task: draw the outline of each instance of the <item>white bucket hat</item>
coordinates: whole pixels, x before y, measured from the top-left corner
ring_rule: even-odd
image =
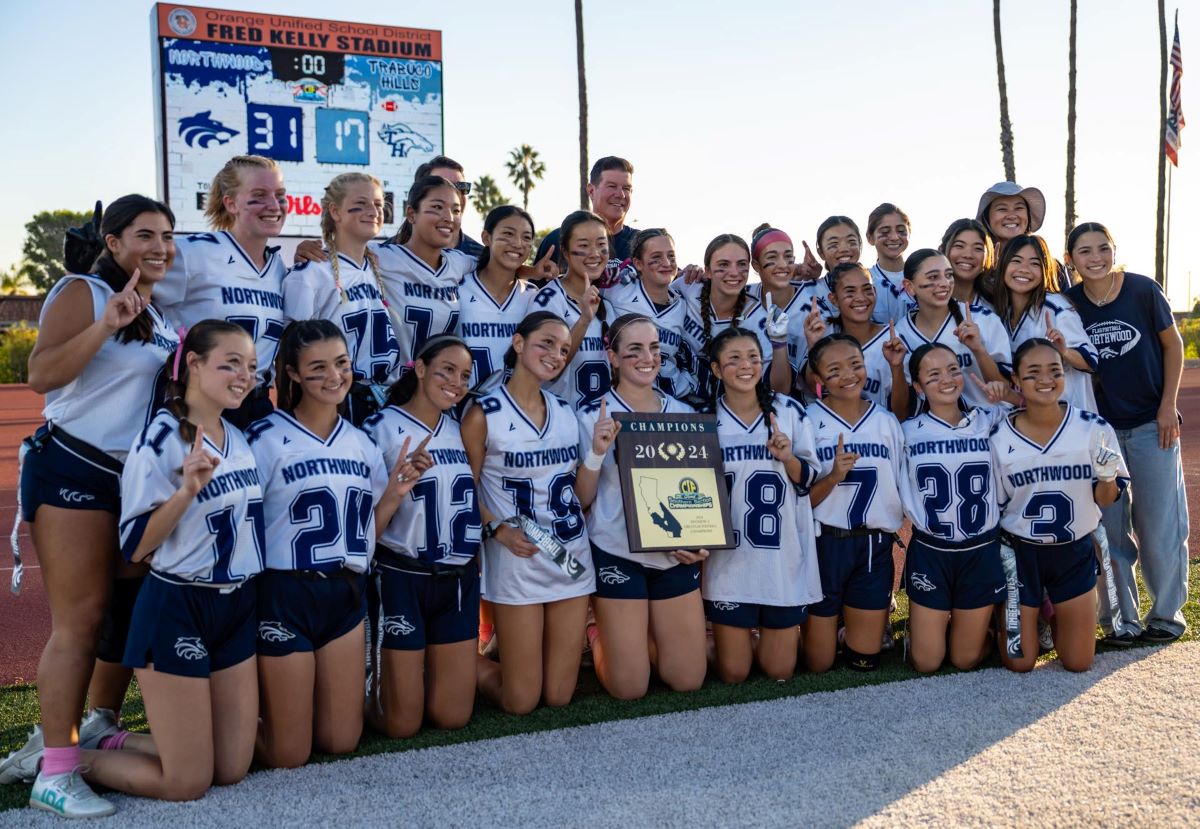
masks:
[[[1031,187],[1023,188],[1015,182],[1006,181],[993,184],[980,198],[976,219],[987,225],[986,216],[991,203],[997,198],[1019,196],[1026,202],[1029,214],[1029,222],[1028,233],[1034,233],[1039,229],[1044,221],[1046,209],[1046,202],[1043,194],[1039,189]]]

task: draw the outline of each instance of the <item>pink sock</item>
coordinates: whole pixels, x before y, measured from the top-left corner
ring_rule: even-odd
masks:
[[[104,738],[99,742],[98,747],[101,750],[121,750],[130,733],[129,731],[122,729],[116,733]]]
[[[72,771],[81,764],[81,751],[78,745],[56,748],[48,747],[44,748],[41,771],[44,775],[51,776],[68,773]]]

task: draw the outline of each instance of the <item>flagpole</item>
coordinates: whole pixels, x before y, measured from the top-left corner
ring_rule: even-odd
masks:
[[[1160,56],[1160,79],[1159,83],[1160,125],[1158,148],[1157,190],[1156,203],[1155,280],[1161,287],[1164,283],[1163,253],[1164,249],[1165,210],[1166,155],[1167,115],[1167,84],[1168,54],[1165,9],[1165,0],[1158,0],[1157,6],[1159,22]]]
[[[1172,198],[1173,164],[1167,164],[1166,203],[1165,234],[1163,270],[1163,293],[1169,298],[1169,266],[1171,231]]]

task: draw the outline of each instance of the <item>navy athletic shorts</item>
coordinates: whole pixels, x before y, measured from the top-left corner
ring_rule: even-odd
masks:
[[[865,610],[885,610],[890,607],[894,570],[893,552],[894,534],[882,531],[874,531],[858,534],[822,525],[822,534],[816,540],[821,583],[824,599],[808,607],[812,616],[830,617],[839,615],[844,606]]]
[[[243,583],[230,589],[175,583],[153,573],[144,582],[136,602],[123,662],[126,667],[143,668],[151,664],[156,672],[192,677],[208,677],[213,673],[236,665],[255,655],[257,592],[253,583]]]
[[[1044,590],[1054,604],[1078,597],[1093,589],[1097,583],[1098,564],[1092,534],[1083,538],[1063,544],[1043,544],[1012,537],[1017,564],[1020,604],[1029,607],[1041,607]]]
[[[666,569],[651,568],[634,561],[606,553],[593,544],[591,548],[596,575],[596,597],[607,599],[665,600],[688,594],[700,588],[700,564],[677,564]]]
[[[477,564],[473,561],[445,572],[427,573],[400,569],[377,562],[381,607],[378,625],[382,630],[381,643],[383,648],[398,650],[422,650],[428,645],[452,644],[477,638],[479,622],[480,580]]]
[[[38,507],[44,504],[65,509],[105,511],[120,516],[120,480],[122,464],[102,451],[47,423],[24,442],[21,469],[20,490],[23,518],[30,523],[34,521]]]
[[[780,606],[719,600],[704,600],[705,617],[713,624],[723,625],[740,628],[783,629],[800,625],[807,617],[807,607],[803,605],[789,606]]]
[[[914,530],[907,551],[903,584],[911,601],[924,607],[942,611],[976,609],[1004,602],[1006,583],[1000,558],[998,533],[994,532],[962,542],[949,542]]]
[[[313,652],[350,632],[364,620],[366,614],[365,575],[345,570],[328,574],[309,572],[268,570],[256,577],[258,598],[257,609],[257,654],[264,656],[284,656],[298,652]]]

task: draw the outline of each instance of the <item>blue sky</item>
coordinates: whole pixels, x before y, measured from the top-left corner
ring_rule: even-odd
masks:
[[[902,205],[914,221],[912,248],[935,245],[949,221],[974,212],[981,191],[1002,177],[990,1],[928,0],[906,4],[868,0],[816,3],[693,0],[682,15],[680,4],[585,0],[591,155],[623,154],[637,166],[631,225],[669,227],[684,261],[698,261],[709,238],[726,231],[746,235],[764,220],[808,241],[824,216],[844,212],[864,222],[870,209],[884,200]],[[0,158],[6,159],[6,197],[0,205],[0,269],[19,259],[24,223],[39,209],[79,208],[132,191],[155,192],[149,2],[8,2],[0,7],[0,71],[7,79],[11,113],[0,136]],[[548,173],[532,195],[530,208],[539,226],[553,226],[576,204],[578,149],[572,0],[393,4],[344,0],[334,5],[307,0],[227,0],[216,7],[443,30],[446,152],[463,162],[471,179],[485,173],[501,179],[508,149],[525,142],[539,149]],[[1118,257],[1132,270],[1153,275],[1159,60],[1156,5],[1151,1],[1086,0],[1079,4],[1077,200],[1079,218],[1105,222],[1117,237]],[[1042,188],[1050,205],[1042,232],[1054,252],[1063,249],[1068,3],[1064,0],[1004,0],[1003,29],[1018,182]],[[1176,172],[1169,294],[1177,307],[1200,293],[1200,259],[1189,231],[1200,223],[1200,102],[1200,68],[1183,83],[1184,111],[1197,125],[1183,132],[1182,166]],[[1185,65],[1200,66],[1200,17],[1180,12]],[[467,229],[478,230],[480,218],[468,210]]]

